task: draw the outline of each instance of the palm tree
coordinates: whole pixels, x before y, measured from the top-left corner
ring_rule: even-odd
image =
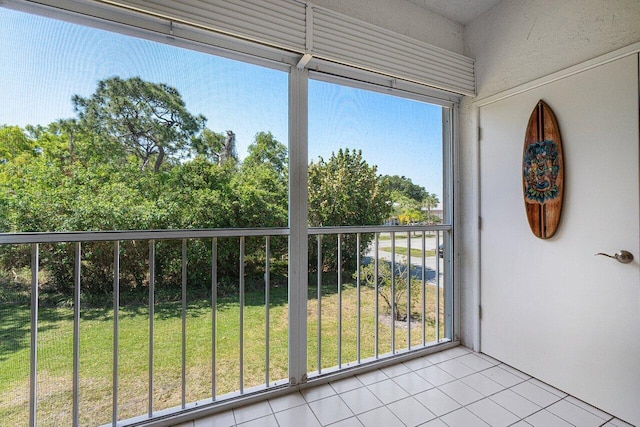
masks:
[[[433,219],[431,212],[431,209],[435,208],[439,203],[439,200],[437,195],[432,193],[427,193],[427,195],[423,198],[422,203],[422,204],[427,210],[427,220],[430,222],[434,222]]]

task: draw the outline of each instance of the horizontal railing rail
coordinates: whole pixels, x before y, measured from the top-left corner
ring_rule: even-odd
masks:
[[[235,228],[213,229],[187,229],[165,230],[127,230],[105,231],[79,231],[57,232],[34,232],[0,233],[0,245],[12,244],[86,242],[128,240],[159,240],[190,239],[220,237],[248,237],[253,236],[262,237],[266,236],[289,235],[289,228]],[[407,225],[403,226],[344,226],[308,227],[308,234],[312,235],[325,234],[334,234],[377,233],[419,231],[447,231],[452,229],[450,225]]]
[[[312,235],[327,234],[331,234],[382,233],[387,233],[394,232],[398,233],[430,231],[448,231],[452,229],[451,225],[436,224],[434,225],[422,225],[374,226],[338,226],[316,227],[308,227],[308,234]]]
[[[191,229],[169,230],[153,230],[131,231],[126,230],[110,231],[81,231],[59,232],[31,232],[9,233],[0,233],[0,245],[11,244],[50,243],[61,243],[134,240],[166,240],[212,238],[217,237],[251,237],[280,236],[289,235],[289,228],[227,228],[223,229]]]

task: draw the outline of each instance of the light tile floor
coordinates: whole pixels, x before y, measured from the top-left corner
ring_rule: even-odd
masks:
[[[176,427],[258,427],[356,426],[391,427],[395,426],[462,427],[488,426],[501,427],[564,427],[568,426],[587,427],[626,427],[630,425],[565,393],[483,354],[474,353],[462,346],[349,378],[322,385],[186,423]]]

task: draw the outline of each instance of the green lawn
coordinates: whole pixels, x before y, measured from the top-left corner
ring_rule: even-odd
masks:
[[[387,241],[391,240],[391,233],[380,233],[379,237],[379,241]],[[406,233],[400,232],[396,232],[395,235],[396,240],[402,239],[406,240]],[[435,234],[427,232],[424,237],[430,238],[435,237]],[[423,233],[419,232],[418,233],[414,233],[413,232],[412,237],[421,237]]]
[[[423,255],[423,251],[420,249],[411,248],[411,256],[413,260],[412,263],[415,263],[417,259],[421,259]],[[397,255],[407,256],[407,247],[396,246],[395,251]],[[425,257],[435,257],[435,250],[425,250]],[[388,252],[391,252],[391,246],[382,246],[378,249]]]
[[[38,352],[38,425],[70,425],[72,413],[72,388],[73,310],[68,308],[40,308],[39,313]],[[80,412],[82,425],[96,425],[110,422],[113,366],[113,310],[85,309],[81,311],[80,372]],[[6,425],[24,425],[28,423],[30,314],[28,304],[0,306],[0,417]],[[124,419],[147,413],[149,388],[149,312],[146,306],[121,307],[119,314],[119,385],[118,392],[119,418]],[[177,406],[181,403],[182,318],[180,302],[157,302],[154,311],[154,336],[153,389],[154,411]],[[186,321],[186,401],[190,402],[211,397],[212,377],[212,314],[209,300],[195,299],[188,303]],[[239,390],[239,324],[240,308],[236,297],[220,298],[217,312],[216,361],[216,395]],[[247,292],[244,310],[244,388],[265,383],[265,310],[263,292]],[[270,329],[270,381],[287,378],[288,358],[287,354],[288,312],[286,287],[271,287]],[[336,284],[323,285],[321,330],[322,368],[337,366],[338,302]],[[348,285],[342,289],[342,364],[356,360],[356,288]],[[362,287],[361,292],[361,359],[374,356],[374,290]],[[317,370],[317,292],[315,287],[310,287],[308,309],[308,371]],[[391,324],[380,300],[380,319],[379,354],[391,352]],[[427,326],[425,332],[427,341],[434,340],[434,287],[427,286]],[[396,322],[396,349],[407,348],[407,322]],[[422,332],[419,320],[412,320],[411,345],[420,345]],[[421,303],[412,300],[413,311],[417,312]]]

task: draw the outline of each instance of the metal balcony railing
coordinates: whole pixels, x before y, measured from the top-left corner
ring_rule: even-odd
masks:
[[[231,229],[0,234],[0,251],[15,250],[30,258],[29,266],[21,266],[19,253],[14,267],[30,271],[29,304],[14,309],[28,316],[28,328],[23,326],[23,354],[28,348],[28,364],[11,371],[24,374],[25,378],[0,377],[5,384],[0,384],[0,416],[17,424],[127,425],[286,385],[288,356],[287,327],[277,320],[287,319],[286,283],[275,284],[273,263],[286,264],[287,228]],[[309,376],[317,377],[451,339],[451,294],[448,250],[451,228],[445,225],[426,226],[327,227],[309,228],[309,296],[306,309],[308,328],[308,370],[315,369]],[[105,293],[112,301],[109,308],[95,308],[85,302],[89,259],[108,246],[109,272],[113,282]],[[41,297],[42,287],[52,274],[48,261],[60,262],[73,282],[72,297],[61,306],[51,309]],[[122,270],[122,263],[142,254],[147,259],[134,272]],[[207,299],[192,295],[195,280],[207,280]],[[47,354],[51,330],[62,330],[54,339],[63,350]],[[0,354],[0,366],[11,359],[21,345]],[[57,258],[50,255],[58,244],[70,249]],[[0,328],[9,337],[18,326],[8,322]],[[92,375],[103,368],[109,364],[110,378]],[[192,362],[206,352],[211,366]],[[128,303],[132,293],[146,301],[146,305]],[[175,293],[172,301],[162,302],[167,288]],[[208,270],[192,280],[192,268],[204,269]],[[109,328],[108,338],[94,339],[94,335]],[[278,292],[279,303],[273,303],[271,292]],[[55,310],[68,314],[50,319]],[[129,286],[138,274],[138,286]],[[248,292],[247,277],[253,279]],[[22,391],[28,382],[28,396]],[[220,288],[225,282],[227,294]],[[99,391],[109,390],[110,397]]]
[[[429,226],[335,227],[309,228],[309,234],[315,242],[310,241],[309,246],[315,245],[316,312],[315,331],[308,331],[316,337],[315,346],[309,351],[315,355],[315,360],[309,360],[309,368],[316,367],[311,377],[353,367],[398,354],[450,340],[450,318],[449,302],[451,298],[449,259],[446,255],[445,242],[449,241],[450,227],[445,225]],[[323,311],[323,301],[328,299],[323,295],[332,285],[336,288],[337,310],[329,316]],[[337,254],[334,268],[327,268],[323,258],[323,244],[332,240]],[[356,255],[349,277],[345,277],[345,258],[343,254],[348,237]],[[337,328],[337,342],[330,343],[331,349],[322,348],[328,331],[332,327]],[[343,307],[344,290],[349,290],[349,308]],[[345,332],[350,332],[353,337],[352,343],[344,343]],[[349,318],[350,331],[345,328],[345,317]],[[327,284],[325,279],[327,275],[336,277]],[[351,351],[345,358],[344,347],[350,347]],[[369,298],[363,298],[363,293],[367,293]],[[336,323],[327,327],[326,323]]]

